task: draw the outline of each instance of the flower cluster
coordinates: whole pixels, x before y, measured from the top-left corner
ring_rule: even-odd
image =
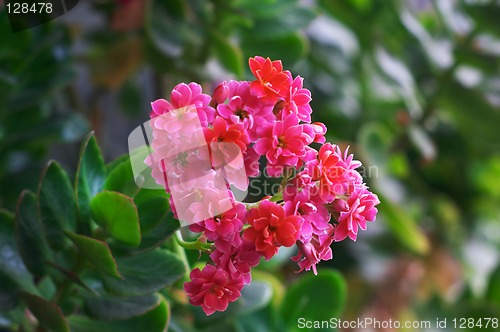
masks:
[[[177,85],[173,90],[169,101],[161,99],[152,103],[151,122],[153,151],[146,160],[157,183],[164,185],[171,196],[171,206],[178,220],[187,220],[191,231],[200,234],[198,242],[206,245],[210,262],[201,270],[197,268],[190,273],[191,281],[183,285],[192,304],[201,306],[207,315],[223,310],[240,296],[242,288],[251,281],[251,269],[259,264],[261,258],[268,260],[278,253],[280,247],[298,246],[298,254],[292,258],[302,270],[317,272],[316,266],[320,261],[332,259],[331,243],[349,238],[355,242],[359,228],[365,230],[368,222],[375,220],[379,199],[369,191],[357,169],[361,164],[346,150],[343,154],[338,145],[325,143],[326,126],[321,123],[311,123],[311,93],[303,85],[303,79],[283,69],[281,62],[257,56],[249,60],[250,69],[255,77],[253,81],[226,81],[217,86],[211,96],[203,93],[201,86],[195,83]],[[266,161],[265,172],[267,176],[281,178],[280,189],[272,196],[267,196],[257,203],[243,203],[236,200],[230,186],[245,190],[250,177],[260,176],[259,161]]]

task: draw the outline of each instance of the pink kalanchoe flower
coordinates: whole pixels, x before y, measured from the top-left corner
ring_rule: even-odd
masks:
[[[212,265],[207,265],[201,270],[197,268],[191,271],[190,276],[191,281],[184,284],[184,289],[189,297],[191,305],[201,306],[203,310],[207,315],[211,315],[216,311],[225,311],[230,303],[236,301],[241,295],[241,291],[244,285],[242,276],[234,278],[229,275],[225,270],[216,267]]]
[[[224,118],[217,116],[213,124],[213,128],[204,128],[205,138],[208,143],[214,142],[218,142],[235,143],[240,149],[243,154],[246,151],[247,147],[250,142],[247,133],[242,124],[238,123],[234,124],[228,124]]]
[[[254,96],[250,92],[250,83],[245,81],[241,82],[233,81],[223,83],[229,91],[227,96],[228,100],[227,104],[220,103],[217,108],[218,114],[230,123],[242,123],[244,127],[248,132],[250,139],[254,142],[258,137],[256,131],[257,127],[264,122],[271,122],[275,120],[274,114],[272,112],[273,107],[264,105],[261,100]]]
[[[256,208],[250,210],[247,217],[247,222],[251,227],[245,230],[244,235],[245,240],[255,243],[256,250],[259,252],[268,260],[277,253],[280,246],[291,247],[300,235],[300,230],[303,220],[301,217],[294,215],[286,216],[284,209],[281,205],[265,200]]]
[[[310,142],[310,136],[303,132],[303,126],[298,123],[298,117],[294,114],[290,114],[281,121],[277,121],[273,124],[263,124],[258,130],[260,138],[254,146],[256,152],[261,155],[265,155],[268,161],[267,170],[270,176],[280,176],[285,166],[297,166],[299,159],[306,155],[306,147]]]
[[[214,241],[216,248],[223,252],[228,252],[232,246],[240,246],[241,239],[239,234],[243,226],[243,221],[246,215],[246,209],[244,204],[237,203],[233,208],[223,213],[222,214],[195,224],[190,225],[190,230],[194,232],[204,232],[204,234],[209,241]]]
[[[260,167],[259,163],[260,155],[257,153],[253,147],[249,147],[244,155],[244,160],[246,173],[248,177],[258,177],[260,174]]]
[[[151,103],[152,109],[149,117],[154,118],[157,116],[173,110],[192,105],[197,109],[198,115],[202,126],[207,126],[211,121],[212,123],[215,114],[215,110],[209,106],[211,100],[210,96],[203,93],[200,85],[193,82],[188,84],[182,83],[177,85],[173,90],[170,97],[170,102],[164,99],[159,99]]]
[[[376,207],[380,202],[377,196],[369,191],[365,186],[361,187],[356,187],[347,200],[337,199],[332,203],[332,207],[341,214],[338,218],[338,224],[335,228],[334,241],[341,241],[348,237],[355,242],[356,240],[359,228],[366,231],[367,223],[375,220],[378,211]]]
[[[318,198],[317,196],[314,196],[314,189],[318,187],[309,184],[307,187],[302,188],[293,196],[289,196],[290,200],[285,200],[284,208],[287,215],[297,215],[303,218],[303,223],[301,227],[299,240],[305,243],[311,240],[312,235],[321,235],[326,234],[328,229],[332,226],[329,222],[331,216],[327,209]]]
[[[307,89],[303,88],[303,77],[297,76],[293,81],[290,87],[288,96],[285,99],[285,103],[283,108],[281,112],[277,114],[277,118],[280,119],[285,116],[291,113],[296,114],[300,120],[307,123],[311,123],[311,117],[312,109],[309,103],[312,99],[311,96],[311,92]]]
[[[216,266],[227,271],[232,278],[237,278],[241,275],[245,284],[250,284],[251,280],[251,269],[259,264],[261,256],[256,250],[253,243],[243,240],[240,245],[231,247],[231,249],[225,252],[218,249],[214,250],[210,255],[210,257]]]
[[[318,153],[318,159],[310,162],[306,165],[309,173],[314,181],[319,181],[320,196],[324,201],[326,203],[332,202],[336,197],[336,196],[345,192],[344,185],[349,179],[349,174],[347,171],[347,166],[342,157],[342,155],[338,146],[327,143],[322,145]]]
[[[256,79],[255,81],[251,82],[251,93],[259,98],[261,98],[264,103],[268,105],[274,105],[279,97],[285,97],[289,92],[292,81],[291,75],[288,71],[284,71],[280,60],[272,61],[268,58],[264,59],[263,57],[258,56],[249,59],[249,65],[252,72]]]
[[[300,268],[299,272],[304,270],[308,271],[311,269],[313,269],[314,274],[317,275],[317,271],[316,266],[320,261],[324,260],[324,261],[332,259],[333,257],[332,251],[330,246],[333,241],[333,226],[330,224],[327,225],[331,226],[325,234],[321,235],[316,235],[312,237],[310,242],[304,243],[300,241],[297,241],[297,245],[299,249],[298,254],[291,259],[296,262],[297,262]]]

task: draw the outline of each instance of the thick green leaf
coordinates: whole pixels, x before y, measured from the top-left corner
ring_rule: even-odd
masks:
[[[380,200],[384,203],[379,206],[379,211],[385,216],[384,220],[386,221],[387,226],[391,232],[400,242],[403,245],[408,249],[415,253],[425,255],[430,249],[430,244],[427,238],[417,226],[416,222],[408,212],[386,199],[380,196]]]
[[[19,286],[0,268],[0,312],[6,312],[16,307],[19,303],[18,293],[19,291]]]
[[[135,256],[121,258],[117,260],[118,267],[123,277],[121,280],[103,275],[103,282],[106,289],[112,293],[125,296],[133,296],[153,293],[161,289],[177,280],[184,274],[185,270],[183,262],[175,255],[164,250],[158,250]]]
[[[90,212],[89,202],[103,187],[106,175],[106,171],[104,161],[92,131],[85,139],[81,149],[79,162],[76,174],[75,187],[79,217],[82,224],[81,229],[87,233],[89,232]]]
[[[101,241],[82,235],[66,232],[66,235],[71,239],[83,257],[93,264],[97,269],[115,278],[120,278],[121,276],[118,270],[116,262],[106,242]]]
[[[46,260],[51,259],[51,253],[45,238],[43,229],[37,213],[37,204],[35,194],[29,191],[24,191],[19,198],[16,214],[16,238],[19,251],[28,270],[35,276],[40,277],[46,273]]]
[[[486,294],[486,298],[493,303],[495,303],[500,310],[500,266],[498,266],[493,272],[490,277],[490,278]]]
[[[138,213],[136,207],[132,198],[117,192],[108,191],[104,191],[99,193],[91,200],[90,205],[92,218],[108,233],[117,240],[125,244],[132,246],[138,246],[141,241],[141,237]]]
[[[283,62],[285,67],[289,67],[296,62],[308,52],[308,41],[301,33],[294,33],[274,38],[264,39],[260,39],[256,38],[250,34],[244,36],[242,40],[242,48],[245,52],[245,58],[251,57],[258,55],[265,57],[269,57],[274,60],[280,58]]]
[[[135,183],[129,156],[127,155],[124,160],[119,163],[115,165],[109,173],[104,185],[104,189],[106,190],[119,192],[128,196],[133,197],[139,192],[140,188]]]
[[[168,330],[170,314],[170,309],[168,303],[165,299],[161,299],[160,303],[152,310],[141,316],[126,320],[109,322],[92,320],[84,316],[73,316],[69,318],[69,322],[72,332],[111,332],[135,332],[139,331],[156,332],[163,332]]]
[[[308,320],[328,320],[333,317],[340,317],[346,302],[347,290],[345,280],[339,272],[331,270],[319,269],[318,275],[310,274],[304,275],[294,284],[290,286],[285,296],[281,310],[282,317],[288,327],[287,331],[298,331],[297,323],[298,319],[302,317]]]
[[[38,191],[38,208],[40,219],[44,227],[46,237],[49,244],[53,249],[58,250],[65,248],[69,243],[63,232],[65,230],[76,231],[76,204],[74,192],[69,179],[66,173],[57,162],[51,161],[44,170]]]
[[[216,54],[221,65],[225,68],[232,72],[239,78],[241,78],[243,74],[244,68],[243,54],[241,49],[236,45],[232,43],[224,36],[215,31],[211,32],[211,40],[215,49]]]
[[[35,287],[32,281],[32,276],[26,268],[16,246],[15,231],[15,218],[13,214],[0,208],[0,310],[5,312],[9,309],[13,308],[19,301],[17,292],[21,289],[25,289],[30,291],[34,291]]]
[[[85,299],[85,311],[90,317],[102,320],[122,320],[142,315],[151,310],[160,304],[160,296],[156,295],[144,295],[146,296],[126,297],[113,297],[109,296],[91,297]]]
[[[23,294],[23,298],[26,304],[32,313],[38,320],[40,324],[49,330],[53,332],[70,332],[68,324],[60,308],[56,304],[36,295],[24,292]]]

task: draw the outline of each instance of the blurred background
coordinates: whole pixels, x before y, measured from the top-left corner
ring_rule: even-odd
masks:
[[[462,317],[500,317],[500,2],[484,0],[413,0],[401,1],[341,0],[150,0],[82,1],[66,14],[48,24],[12,34],[4,7],[0,8],[0,207],[13,210],[22,188],[35,190],[41,169],[48,159],[56,159],[71,172],[75,172],[81,139],[93,129],[107,162],[127,152],[127,137],[132,130],[149,119],[150,101],[168,97],[172,88],[180,82],[198,81],[209,94],[222,79],[251,79],[247,58],[257,55],[282,60],[285,68],[304,78],[304,86],[312,91],[313,121],[323,121],[328,127],[327,139],[351,150],[365,165],[365,180],[381,200],[379,217],[353,242],[333,243],[334,260],[321,264],[340,270],[347,283],[347,304],[341,316],[345,319],[363,318],[415,320]],[[284,280],[295,279],[296,264],[281,256],[263,267]]]

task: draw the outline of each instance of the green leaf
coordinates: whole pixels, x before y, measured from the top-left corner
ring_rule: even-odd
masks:
[[[19,301],[19,297],[18,290],[23,289],[34,291],[36,289],[33,283],[31,275],[25,266],[16,246],[15,227],[15,218],[13,214],[6,210],[0,209],[0,312],[6,312],[14,307]]]
[[[18,202],[16,214],[16,239],[20,254],[28,270],[35,276],[40,277],[46,273],[46,260],[51,258],[51,254],[47,244],[42,226],[37,214],[37,204],[35,194],[29,191],[24,191],[21,195]]]
[[[242,48],[245,52],[245,58],[252,57],[258,55],[265,57],[269,57],[273,60],[278,59],[282,60],[285,68],[290,66],[296,62],[308,52],[308,41],[301,33],[294,33],[274,38],[264,39],[260,39],[256,38],[250,34],[244,35],[242,41]]]
[[[48,242],[51,247],[56,250],[64,249],[69,243],[63,232],[64,229],[72,231],[76,230],[76,204],[74,192],[69,179],[66,173],[57,162],[51,161],[44,170],[38,191],[38,209],[40,218],[43,225]]]
[[[134,248],[115,245],[112,248],[117,252],[121,252],[118,250],[123,250],[125,255],[129,254],[134,255],[157,248],[178,230],[180,226],[179,221],[173,217],[173,213],[170,212],[168,198],[164,197],[153,196],[148,200],[141,200],[141,204],[137,205],[141,229],[141,242],[139,246]],[[152,190],[144,190],[149,192]]]
[[[408,212],[402,208],[392,203],[387,199],[380,197],[380,200],[384,203],[379,205],[379,210],[383,216],[385,216],[384,220],[386,221],[387,226],[393,235],[398,239],[400,243],[413,252],[418,254],[425,255],[430,249],[430,244],[427,238],[417,226],[416,222]]]
[[[116,262],[111,252],[107,243],[82,235],[66,232],[65,234],[71,239],[83,257],[93,264],[97,269],[113,277],[121,278],[121,276],[118,270]]]
[[[141,237],[138,213],[136,207],[132,198],[117,192],[108,191],[104,191],[99,193],[91,200],[90,205],[92,218],[107,232],[115,239],[125,244],[132,246],[138,246],[141,242]]]
[[[163,288],[177,280],[183,275],[185,271],[183,262],[175,255],[164,250],[158,250],[135,256],[121,258],[117,260],[119,269],[123,278],[122,280],[109,277],[104,275],[103,280],[104,285],[107,290],[114,294],[126,296],[133,296],[153,293]]]
[[[168,329],[170,314],[170,309],[168,303],[165,299],[162,298],[159,304],[152,310],[141,316],[126,320],[109,322],[92,320],[83,316],[73,316],[69,318],[69,322],[72,332],[111,332],[134,332],[138,331],[157,332],[167,331]]]
[[[302,317],[308,320],[328,320],[333,317],[339,317],[341,314],[345,305],[347,293],[345,280],[339,272],[331,270],[319,269],[318,275],[310,274],[302,276],[296,283],[291,285],[285,296],[281,310],[282,317],[288,327],[287,331],[299,331],[297,324],[298,319]]]
[[[19,303],[18,293],[19,291],[19,286],[4,272],[0,268],[0,312],[6,312],[16,307]]]
[[[85,139],[81,149],[79,162],[76,174],[75,187],[75,191],[77,199],[78,212],[84,233],[89,233],[90,211],[89,202],[103,187],[106,175],[105,164],[92,131]]]
[[[102,320],[122,320],[142,315],[149,311],[160,304],[160,296],[156,295],[144,295],[146,296],[126,297],[118,297],[104,296],[85,298],[85,311],[90,317]]]
[[[22,296],[26,304],[32,313],[38,320],[41,325],[53,332],[70,332],[69,327],[67,322],[60,308],[56,304],[36,295],[24,292],[23,292]]]
[[[493,272],[490,276],[490,278],[486,294],[486,298],[493,303],[497,305],[498,308],[500,308],[500,264]]]
[[[226,38],[220,34],[216,31],[212,31],[211,36],[212,45],[214,46],[216,54],[221,65],[228,70],[232,72],[240,79],[243,75],[244,67],[243,54],[240,48],[236,45],[232,43]]]
[[[301,29],[306,28],[315,17],[315,13],[309,9],[304,7],[289,5],[285,5],[273,16],[262,18],[258,18],[254,21],[253,28],[246,32],[253,35],[256,39],[267,40],[271,38],[279,38],[296,33]]]
[[[115,165],[109,173],[104,185],[104,189],[106,190],[119,192],[131,197],[133,197],[137,194],[140,189],[135,183],[131,165],[130,162],[130,158],[127,154],[126,158],[119,163]]]

